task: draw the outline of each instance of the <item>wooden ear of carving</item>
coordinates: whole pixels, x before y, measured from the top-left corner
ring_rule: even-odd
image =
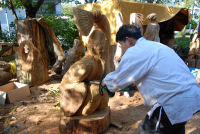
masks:
[[[87,93],[87,85],[83,82],[79,83],[67,84],[62,85],[59,87],[61,92],[60,103],[61,110],[64,112],[65,116],[71,116],[75,114],[81,106],[83,103],[86,97]]]
[[[92,13],[88,11],[78,8],[75,7],[73,8],[74,20],[78,29],[80,33],[81,34],[85,36],[89,35],[90,32],[93,26],[93,22],[94,22]]]

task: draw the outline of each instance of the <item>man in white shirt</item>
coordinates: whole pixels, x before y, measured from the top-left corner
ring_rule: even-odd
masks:
[[[116,41],[120,43],[123,53],[124,53],[118,67],[115,71],[108,74],[106,76],[102,82],[102,86],[106,85],[109,91],[114,92],[122,89],[134,83],[136,84],[140,92],[144,99],[146,105],[153,107],[147,114],[145,118],[140,125],[138,129],[138,134],[185,134],[185,125],[188,120],[192,118],[193,114],[194,114],[200,110],[200,87],[197,83],[196,78],[191,74],[189,69],[181,59],[174,51],[174,50],[160,43],[146,40],[147,39],[143,38],[139,29],[133,25],[123,25],[117,33],[116,37]]]

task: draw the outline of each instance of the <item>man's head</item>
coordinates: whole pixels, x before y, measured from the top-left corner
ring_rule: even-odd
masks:
[[[130,47],[134,46],[137,40],[142,37],[141,32],[136,26],[132,25],[124,25],[121,27],[120,28],[116,35],[116,41],[117,43],[118,41],[121,46],[122,50],[122,54],[124,54],[126,50]]]

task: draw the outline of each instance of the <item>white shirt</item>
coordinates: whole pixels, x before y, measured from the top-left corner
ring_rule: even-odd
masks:
[[[174,50],[162,44],[157,42],[149,41],[143,38],[139,38],[134,46],[129,48],[125,53],[122,58],[116,71],[110,73],[105,77],[104,82],[107,86],[109,90],[113,92],[124,88],[131,84],[135,83],[144,99],[145,103],[146,104],[153,107],[151,113],[156,107],[161,106],[163,107],[171,123],[174,124],[187,121],[191,118],[193,114],[200,110],[200,87],[197,83],[196,78],[191,74],[189,69],[178,55],[174,51]]]

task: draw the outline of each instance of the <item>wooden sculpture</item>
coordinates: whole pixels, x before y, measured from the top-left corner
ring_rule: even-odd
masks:
[[[143,17],[144,19],[143,14],[139,13],[131,13],[130,16],[130,24],[137,26],[140,30],[143,36]]]
[[[27,40],[23,41],[22,41],[19,47],[19,52],[18,50],[17,55],[18,55],[16,61],[18,68],[17,74],[18,76],[19,82],[24,83],[31,85],[38,85],[43,83],[48,80],[48,66],[46,60],[42,58],[42,54],[41,53],[34,45],[31,41]]]
[[[150,40],[160,42],[159,32],[160,28],[160,27],[156,20],[157,19],[157,15],[156,13],[152,13],[150,14],[145,18],[151,22],[147,25],[147,26],[146,30],[144,34],[144,37],[148,40]]]
[[[71,66],[64,76],[61,82],[60,89],[61,94],[60,105],[62,113],[59,129],[61,134],[70,134],[72,133],[77,134],[81,133],[85,134],[92,133],[101,133],[107,129],[109,125],[110,121],[110,114],[108,104],[108,96],[106,91],[100,92],[99,89],[99,81],[107,74],[109,62],[107,59],[109,59],[108,54],[110,40],[109,29],[109,25],[107,21],[105,16],[98,11],[90,12],[86,12],[75,8],[74,11],[75,17],[75,21],[77,24],[79,29],[83,29],[86,24],[78,22],[80,15],[92,17],[88,19],[93,21],[92,31],[85,30],[81,30],[86,36],[89,32],[89,37],[87,46],[87,50],[85,56]],[[82,14],[87,13],[87,16]]]

